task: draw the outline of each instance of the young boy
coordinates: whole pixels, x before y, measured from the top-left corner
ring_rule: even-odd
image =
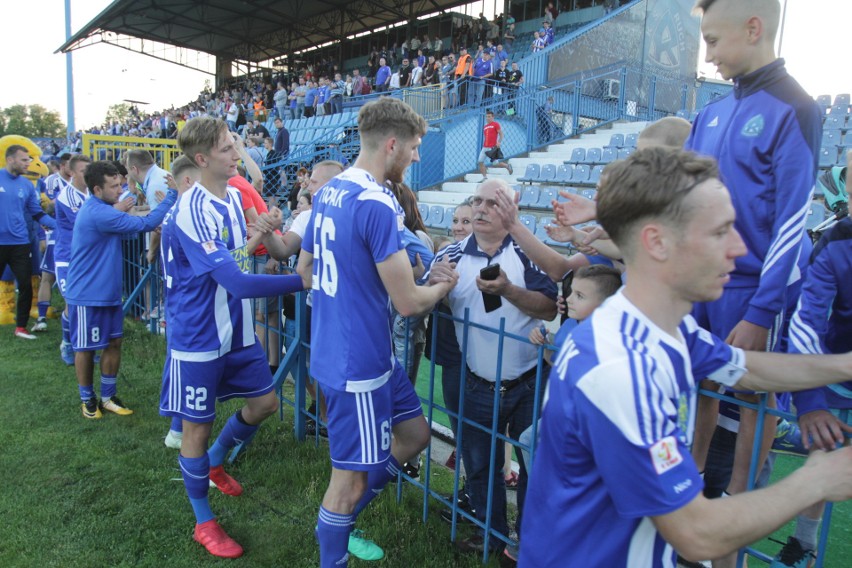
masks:
[[[716,158],[736,209],[736,229],[745,242],[749,253],[738,260],[722,298],[716,301],[694,306],[697,323],[733,346],[749,350],[773,351],[787,303],[788,287],[799,279],[797,263],[803,246],[810,247],[804,230],[815,178],[821,134],[820,111],[810,96],[787,74],[783,60],[775,57],[774,42],[780,19],[779,0],[700,0],[696,7],[702,14],[701,30],[707,45],[707,61],[715,64],[723,78],[734,80],[736,86],[730,95],[707,105],[696,119],[685,147]],[[756,426],[757,412],[742,407],[733,468],[726,492],[733,494],[745,491]],[[718,400],[701,397],[693,454],[700,470],[704,470],[709,441],[716,424]],[[757,470],[762,465],[774,436],[775,417],[768,417]],[[758,397],[754,393],[736,393],[737,397],[754,403]],[[713,564],[717,567],[734,565],[734,557]]]
[[[254,332],[250,298],[285,294],[302,289],[301,279],[295,276],[250,275],[251,259],[246,250],[247,231],[239,193],[228,185],[228,180],[235,175],[239,157],[233,135],[222,120],[200,117],[188,122],[177,139],[181,149],[200,169],[200,181],[187,190],[162,228],[161,253],[163,257],[166,288],[166,313],[169,329],[169,339],[160,404],[161,415],[182,417],[183,437],[178,459],[189,499],[197,521],[193,537],[214,556],[233,558],[241,556],[244,550],[219,526],[208,502],[209,481],[213,482],[223,493],[235,496],[242,494],[242,486],[224,471],[222,464],[226,453],[237,444],[250,438],[263,420],[275,412],[279,406],[266,358]],[[207,447],[215,415],[215,400],[244,397],[247,403],[230,417],[212,447]]]

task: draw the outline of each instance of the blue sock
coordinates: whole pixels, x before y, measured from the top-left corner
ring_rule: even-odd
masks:
[[[209,486],[209,458],[206,454],[197,458],[189,458],[179,455],[178,459],[186,490],[198,524],[216,518],[209,506],[208,494]]]
[[[71,343],[70,334],[70,321],[68,318],[67,314],[63,311],[61,318],[62,338],[63,343]]]
[[[101,375],[101,397],[103,400],[107,400],[116,395],[116,377],[108,375]]]
[[[183,419],[177,416],[173,416],[171,422],[170,429],[175,432],[179,432],[182,433],[183,429],[182,423]]]
[[[221,466],[228,451],[238,444],[244,441],[257,430],[258,426],[246,424],[242,418],[241,409],[229,418],[225,426],[208,452],[211,467]]]
[[[349,536],[354,524],[355,515],[340,514],[331,512],[321,506],[319,513],[316,532],[320,547],[320,554],[321,568],[334,568],[347,565]]]
[[[92,385],[86,386],[78,386],[81,401],[85,402],[94,397],[94,391]]]
[[[50,306],[50,301],[43,301],[45,302],[40,301],[37,305],[38,309],[38,315],[39,319],[45,318],[47,314],[48,309]]]
[[[354,516],[357,517],[360,513],[374,498],[378,496],[389,481],[397,476],[400,468],[399,464],[395,458],[391,455],[385,468],[381,470],[373,470],[368,473],[367,488],[364,494],[361,498],[354,511]]]

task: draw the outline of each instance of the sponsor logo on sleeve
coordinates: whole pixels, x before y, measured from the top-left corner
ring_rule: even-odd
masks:
[[[213,253],[217,251],[216,243],[212,240],[208,240],[210,241],[203,242],[202,245],[203,248],[208,255]]]
[[[677,442],[674,436],[669,436],[657,442],[650,447],[650,453],[653,465],[658,475],[662,475],[683,462],[683,458],[679,451]]]

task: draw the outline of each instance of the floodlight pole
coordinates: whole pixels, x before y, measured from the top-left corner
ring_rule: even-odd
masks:
[[[780,28],[778,47],[778,57],[781,57],[783,42],[784,31],[786,19],[787,4],[787,0],[784,0],[781,19]]]
[[[73,74],[72,53],[69,49],[66,53],[66,88],[67,110],[67,135],[72,135],[76,132],[75,123],[74,97],[73,80]],[[70,0],[65,0],[65,26],[66,42],[70,40],[71,36],[71,15]]]

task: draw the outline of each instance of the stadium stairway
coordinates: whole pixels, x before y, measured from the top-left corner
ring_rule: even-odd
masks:
[[[560,189],[592,196],[596,185],[596,179],[605,163],[620,156],[623,157],[631,152],[638,134],[645,126],[646,122],[618,122],[594,132],[547,146],[524,157],[511,158],[507,160],[514,170],[510,175],[505,168],[487,168],[487,178],[503,179],[521,193],[520,214],[527,226],[545,242],[553,246],[562,246],[547,238],[543,228],[552,219],[551,199],[557,198]],[[432,233],[438,235],[447,235],[451,224],[452,212],[456,206],[472,195],[484,176],[478,173],[468,173],[461,179],[444,183],[439,187],[425,189],[418,192],[421,215],[425,212],[424,221]],[[537,174],[531,179],[524,176],[532,171]],[[589,149],[593,149],[590,161],[587,157]]]

